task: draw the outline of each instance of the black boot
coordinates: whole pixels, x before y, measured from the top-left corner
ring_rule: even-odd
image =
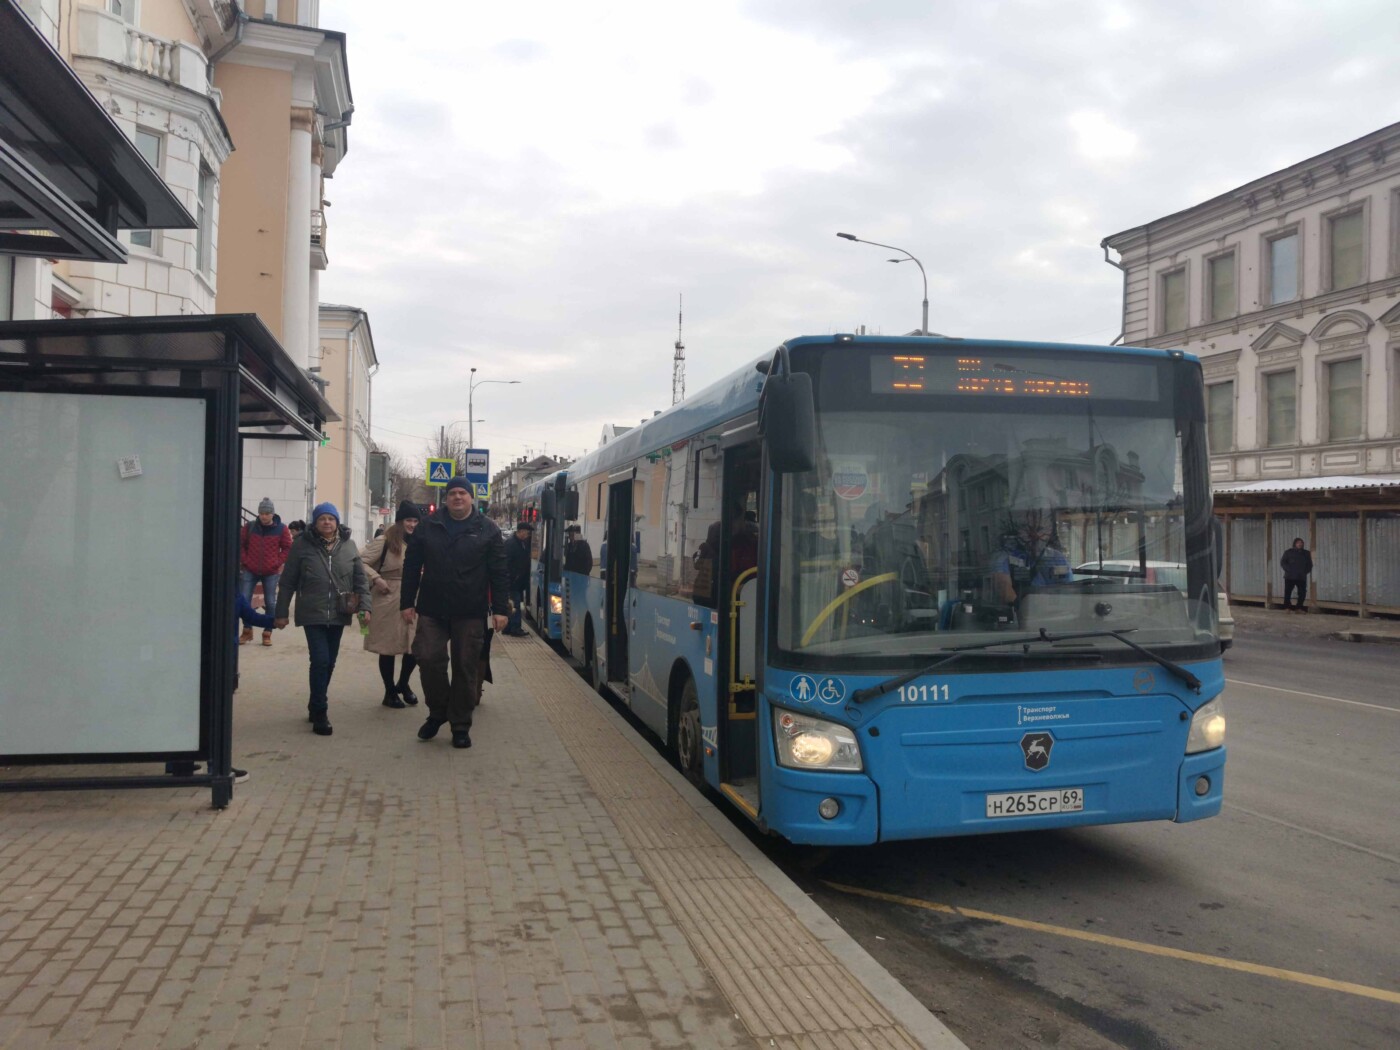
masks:
[[[415,706],[419,702],[418,698],[414,693],[406,682],[399,685],[397,688],[404,704],[410,706]]]
[[[316,735],[329,736],[333,734],[333,728],[325,712],[320,712],[313,717],[312,726],[313,731]]]
[[[382,705],[390,708],[401,709],[407,706],[404,700],[401,699],[396,691],[392,689],[387,689],[382,701]]]

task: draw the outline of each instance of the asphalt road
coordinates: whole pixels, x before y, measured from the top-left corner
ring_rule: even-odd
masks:
[[[1395,1048],[1400,1041],[1400,648],[1308,638],[1242,636],[1226,657],[1229,758],[1225,808],[1218,818],[1186,825],[1163,823],[899,844],[848,850],[805,850],[764,840],[766,849],[812,896],[974,1050],[1019,1046],[1193,1048],[1326,1047]]]

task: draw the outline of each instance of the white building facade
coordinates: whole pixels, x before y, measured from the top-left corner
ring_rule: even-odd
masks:
[[[1400,123],[1250,183],[1210,201],[1104,239],[1103,246],[1118,253],[1124,274],[1123,342],[1130,345],[1180,348],[1202,358],[1207,386],[1212,475],[1217,490],[1253,481],[1360,476],[1383,480],[1400,475]]]

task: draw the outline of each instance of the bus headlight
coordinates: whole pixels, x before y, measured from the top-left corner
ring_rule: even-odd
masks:
[[[779,765],[790,768],[817,769],[832,771],[859,771],[864,767],[853,730],[840,724],[787,710],[777,709],[773,715]]]
[[[551,594],[549,598],[549,610],[551,614],[562,614],[563,604],[563,600],[561,595],[557,595]]]
[[[1225,743],[1226,721],[1223,712],[1221,698],[1216,698],[1198,709],[1192,718],[1185,753],[1190,754],[1221,747]]]

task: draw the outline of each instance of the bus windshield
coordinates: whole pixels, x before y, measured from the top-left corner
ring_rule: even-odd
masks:
[[[1131,631],[1134,642],[1150,647],[1211,644],[1216,628],[1208,501],[1201,468],[1188,457],[1159,360],[1031,360],[1024,353],[930,361],[911,375],[906,357],[850,354],[817,367],[819,454],[817,470],[782,478],[775,636],[780,652],[823,658],[917,658],[967,644],[1082,632]],[[1063,643],[1105,660],[1132,653],[1110,638]]]

